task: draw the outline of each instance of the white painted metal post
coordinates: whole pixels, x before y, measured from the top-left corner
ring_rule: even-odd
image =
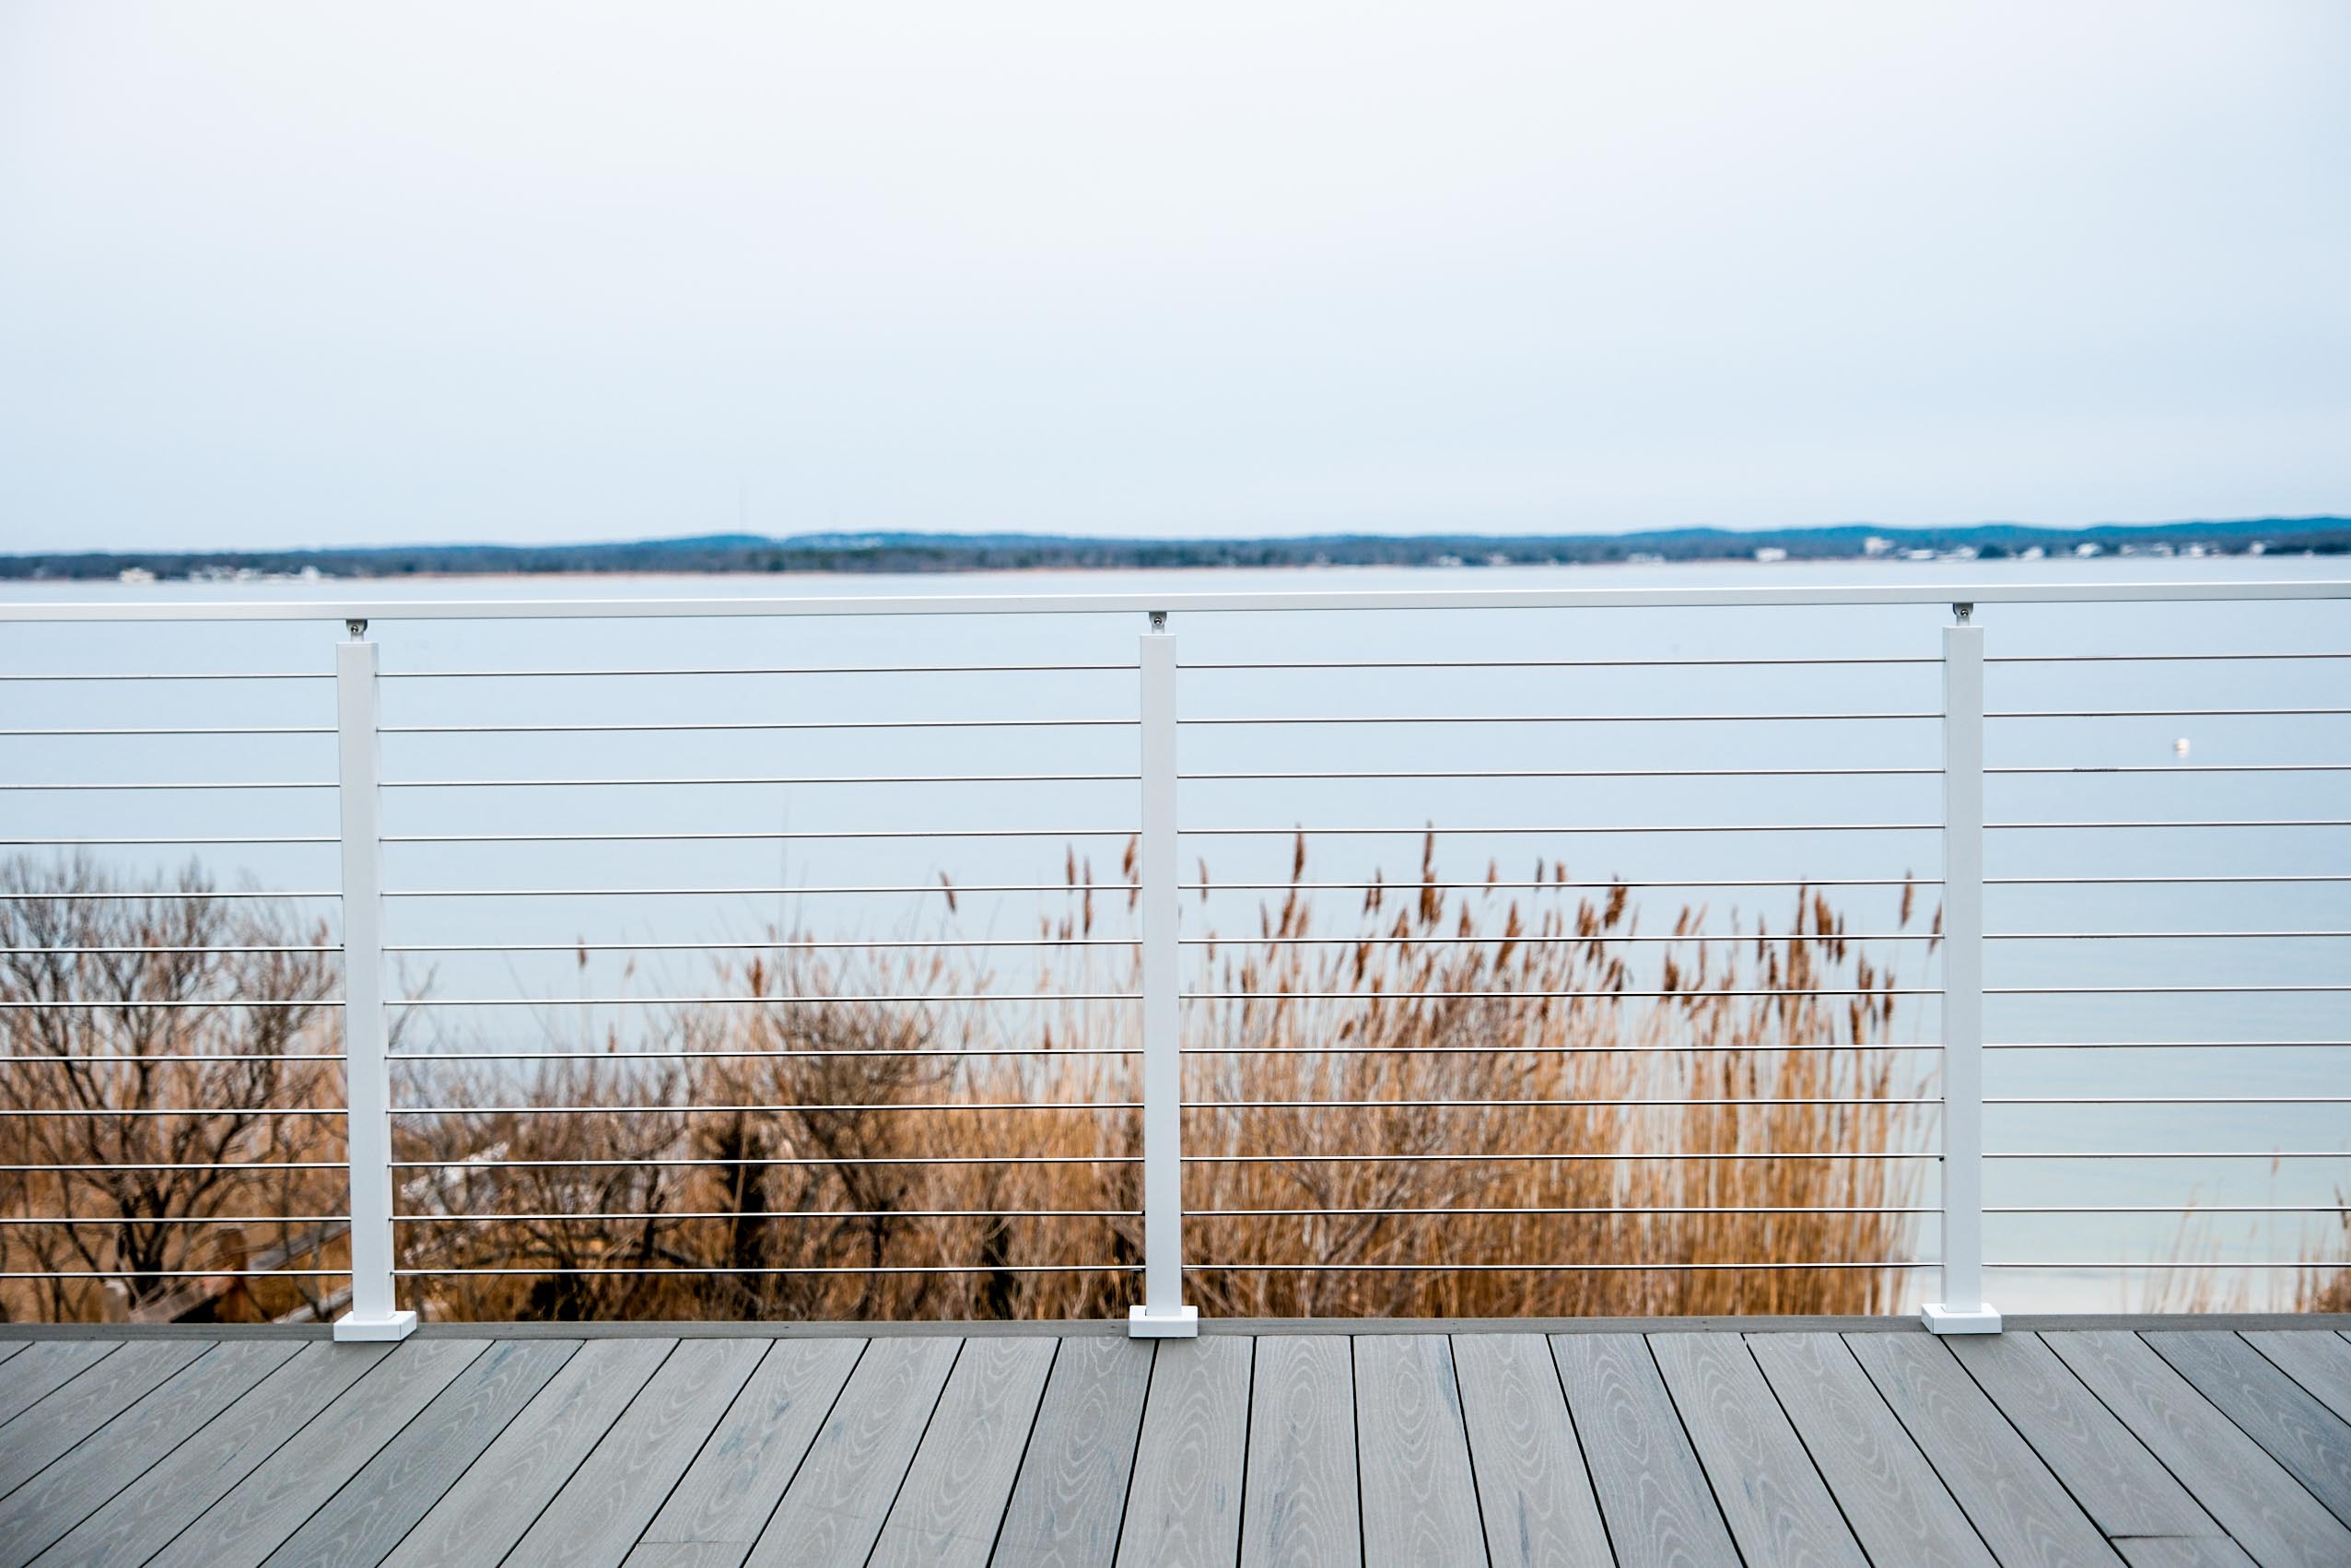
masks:
[[[1956,624],[1944,628],[1945,725],[1944,936],[1942,1007],[1942,1300],[1923,1305],[1924,1326],[1936,1334],[1997,1333],[2001,1328],[2000,1313],[1983,1299],[1983,635],[1968,603],[1953,605]]]
[[[1183,1304],[1181,1098],[1182,1088],[1177,808],[1176,639],[1163,612],[1152,612],[1149,630],[1140,638],[1140,837],[1138,878],[1140,886],[1143,1129],[1144,1301],[1129,1309],[1129,1336],[1140,1338],[1187,1338],[1198,1335],[1197,1308]]]
[[[379,819],[378,646],[365,639],[366,621],[348,622],[352,638],[336,648],[344,980],[344,1033],[352,1293],[350,1309],[333,1325],[337,1340],[395,1340],[406,1338],[416,1326],[416,1313],[396,1308],[393,1278],[388,1048],[381,921],[381,849]]]

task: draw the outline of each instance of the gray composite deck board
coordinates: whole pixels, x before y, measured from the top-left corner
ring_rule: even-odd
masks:
[[[1064,1339],[1058,1352],[999,1536],[994,1561],[1009,1568],[1109,1568],[1115,1557],[1153,1361],[1155,1341],[1087,1336]]]
[[[2351,1428],[2300,1385],[2239,1336],[2224,1331],[2164,1333],[2142,1337],[2163,1358],[2342,1520],[2351,1524]]]
[[[1940,1340],[1929,1336],[1846,1335],[1847,1346],[2004,1568],[2115,1568],[2121,1561],[2097,1527],[2024,1438],[2006,1421]]]
[[[748,1555],[867,1346],[863,1339],[775,1341],[646,1531],[638,1550],[643,1561],[738,1564]],[[654,1551],[656,1546],[678,1548],[674,1552]]]
[[[743,1387],[759,1360],[762,1347],[749,1340],[708,1340],[679,1343],[567,1480],[505,1561],[515,1568],[542,1564],[585,1567],[620,1563],[660,1510]]]
[[[1867,1562],[1808,1454],[1744,1343],[1729,1335],[1693,1333],[1650,1335],[1649,1346],[1737,1543],[1749,1562],[1867,1568]]]
[[[54,1340],[26,1343],[24,1353],[0,1367],[0,1423],[7,1423],[61,1387],[105,1359],[121,1347],[121,1341],[97,1340]],[[0,1425],[0,1440],[18,1441],[7,1437],[6,1425]]]
[[[401,1345],[365,1374],[305,1427],[216,1502],[149,1561],[149,1568],[256,1568],[388,1444],[472,1363],[490,1348],[487,1340],[426,1340]]]
[[[1164,1340],[1157,1349],[1143,1412],[1116,1562],[1122,1568],[1176,1568],[1237,1562],[1254,1342],[1239,1336]]]
[[[52,1546],[38,1562],[136,1568],[242,1480],[393,1350],[391,1344],[342,1344],[322,1340],[306,1346]]]
[[[1287,1336],[1257,1343],[1251,1394],[1240,1556],[1241,1568],[1316,1568],[1324,1563],[1358,1562],[1363,1556],[1363,1531],[1358,1492],[1355,1394],[1350,1340],[1344,1336]]]
[[[1610,1562],[1607,1533],[1547,1340],[1532,1333],[1465,1333],[1453,1336],[1454,1357],[1475,1474],[1488,1558],[1493,1568],[1540,1568]]]
[[[661,1541],[640,1541],[625,1560],[624,1568],[732,1568],[741,1562],[748,1548],[731,1543]]]
[[[2240,1548],[2226,1537],[2153,1536],[2118,1538],[2113,1544],[2129,1568],[2257,1568]]]
[[[1058,1340],[1026,1338],[990,1337],[968,1340],[958,1358],[868,1561],[870,1568],[986,1568],[1003,1519],[1054,1361]]]
[[[2340,1418],[2351,1422],[2351,1341],[2335,1335],[2299,1331],[2255,1330],[2244,1332],[2242,1337]]]
[[[831,1565],[861,1565],[871,1552],[965,1342],[957,1337],[876,1339],[867,1348],[747,1560],[777,1568],[827,1568]]]
[[[1366,1562],[1425,1565],[1454,1564],[1481,1568],[1487,1559],[1456,1373],[1447,1335],[1363,1336],[1355,1340],[1357,1445],[1363,1499],[1363,1553]]]
[[[1983,1568],[1995,1562],[1932,1466],[1837,1335],[1800,1334],[1749,1335],[1749,1346],[1863,1547],[1876,1562]]]
[[[1628,1568],[1728,1568],[1740,1561],[1725,1521],[1644,1339],[1636,1334],[1554,1335],[1551,1350],[1617,1562]]]
[[[0,1430],[0,1495],[10,1493],[84,1438],[95,1433],[160,1385],[205,1354],[208,1347],[202,1341],[151,1341],[124,1347],[65,1381]]]
[[[20,1568],[116,1495],[301,1349],[302,1341],[280,1340],[199,1346],[200,1355],[0,1502],[0,1565]]]
[[[1210,1334],[1197,1340],[1134,1341],[1114,1332],[827,1335],[423,1336],[401,1345],[339,1345],[319,1335],[99,1332],[1,1341],[0,1474],[21,1477],[0,1499],[0,1565],[146,1563],[163,1568],[507,1562],[674,1568],[856,1564],[863,1568],[1107,1568],[1113,1564],[1987,1564],[2009,1568],[2291,1568],[2351,1561],[2351,1339],[2273,1318],[2200,1327],[2132,1321],[1945,1340],[1884,1325],[1528,1332],[1492,1327]]]
[[[1952,1336],[1946,1346],[2109,1539],[2220,1539],[2224,1531],[2171,1473],[2076,1375],[2039,1336],[2014,1330],[1995,1336]]]
[[[2043,1340],[2185,1486],[2245,1551],[2266,1568],[2310,1568],[2351,1562],[2351,1533],[2268,1455],[2136,1335],[2125,1330],[2049,1333]]]
[[[585,1344],[497,1435],[384,1561],[404,1568],[462,1568],[468,1564],[494,1565],[504,1560],[674,1349],[676,1340],[602,1340]]]
[[[381,1562],[583,1346],[577,1340],[501,1340],[472,1361],[428,1405],[265,1560],[268,1568],[342,1568]]]

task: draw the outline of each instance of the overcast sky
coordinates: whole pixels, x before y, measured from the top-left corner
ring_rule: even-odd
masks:
[[[1912,5],[1116,5],[128,6],[0,0],[0,548],[573,540],[709,532],[895,528],[1166,534],[2023,520],[2057,522],[2351,511],[2351,7],[2340,0]]]

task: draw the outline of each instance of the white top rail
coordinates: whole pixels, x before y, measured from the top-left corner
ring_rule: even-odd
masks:
[[[1761,588],[1620,589],[1604,588],[1029,594],[610,599],[267,601],[206,600],[133,603],[0,603],[0,622],[434,621],[514,619],[1124,614],[1342,611],[2135,603],[2351,599],[2351,580],[2107,583],[2009,583],[1797,586]]]

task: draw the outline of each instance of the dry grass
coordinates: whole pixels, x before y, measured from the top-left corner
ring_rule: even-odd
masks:
[[[1291,888],[1248,937],[1197,950],[1196,984],[1231,996],[1186,1005],[1188,1297],[1214,1315],[1460,1315],[1887,1311],[1902,1305],[1924,1163],[1855,1156],[1923,1149],[1927,1121],[1898,1043],[1895,978],[1850,944],[1825,899],[1800,895],[1784,930],[1701,943],[1705,910],[1680,910],[1674,942],[1638,945],[1628,893],[1374,891],[1335,942],[1320,943],[1300,846]],[[403,1283],[432,1315],[455,1318],[1104,1316],[1124,1312],[1140,1258],[1135,1008],[1070,993],[1135,989],[1132,948],[1078,944],[1096,925],[1093,873],[1071,860],[1070,903],[1032,971],[1009,976],[887,950],[844,955],[798,945],[719,976],[737,1005],[678,1009],[627,1047],[693,1055],[624,1062],[613,1038],[577,1041],[564,1060],[401,1068],[401,1104],[488,1107],[396,1122],[399,1156],[429,1164],[399,1182],[404,1264],[435,1272]],[[165,999],[327,995],[319,956],[228,953],[289,940],[267,903],[141,897],[105,903],[42,899],[6,905],[7,946],[191,946],[170,960],[19,959],[1,980],[11,997],[119,996],[123,1005],[94,1012],[8,1012],[9,1053],[45,1059],[1,1076],[13,1108],[188,1106],[180,1117],[7,1117],[10,1164],[208,1163],[223,1171],[11,1176],[10,1212],[86,1216],[84,1228],[7,1227],[9,1268],[133,1270],[133,1296],[152,1305],[174,1287],[164,1270],[219,1267],[248,1235],[167,1218],[338,1211],[336,1173],[264,1173],[242,1162],[340,1157],[339,1127],[233,1109],[337,1104],[331,1069],[224,1059],[333,1048],[321,1010],[159,1009]],[[10,1316],[95,1316],[88,1288],[43,1284],[6,1297]],[[96,867],[18,864],[11,886],[105,887]],[[895,1004],[859,997],[1016,991],[1039,1002]]]
[[[1207,950],[1206,989],[1239,994],[1187,1006],[1187,1295],[1222,1315],[1452,1315],[1885,1311],[1900,1303],[1923,1164],[1849,1156],[1924,1147],[1917,1083],[1896,1076],[1894,979],[1849,945],[1825,900],[1801,897],[1784,932],[1636,950],[1627,894],[1595,902],[1569,894],[1369,896],[1344,942],[1311,946],[1313,906],[1294,885],[1251,938]],[[856,996],[985,989],[1003,977],[797,949],[727,977],[743,996],[771,1004],[699,1010],[668,1019],[659,1048],[739,1053],[618,1076],[608,1062],[556,1063],[520,1084],[476,1080],[471,1104],[773,1106],[719,1114],[479,1115],[409,1129],[416,1150],[486,1152],[501,1161],[610,1159],[600,1166],[455,1166],[408,1194],[409,1208],[452,1218],[409,1230],[417,1267],[525,1271],[438,1275],[430,1300],[449,1316],[1095,1316],[1124,1310],[1140,1253],[1136,1167],[1137,1116],[1133,1060],[1131,1008],[1079,1000],[1089,948],[1049,949],[1019,988],[1055,995],[1008,1026],[1005,1009],[858,1001]],[[1074,864],[1071,913],[1044,934],[1088,935],[1096,895]],[[658,1218],[482,1223],[458,1215],[618,1212]],[[972,1055],[1011,1040],[1036,1055]]]
[[[2351,1270],[2335,1263],[2313,1262],[2295,1281],[2294,1310],[2330,1313],[2351,1313]],[[2351,1255],[2351,1197],[2338,1189],[2336,1194],[2338,1231],[2322,1245],[2337,1258]]]

